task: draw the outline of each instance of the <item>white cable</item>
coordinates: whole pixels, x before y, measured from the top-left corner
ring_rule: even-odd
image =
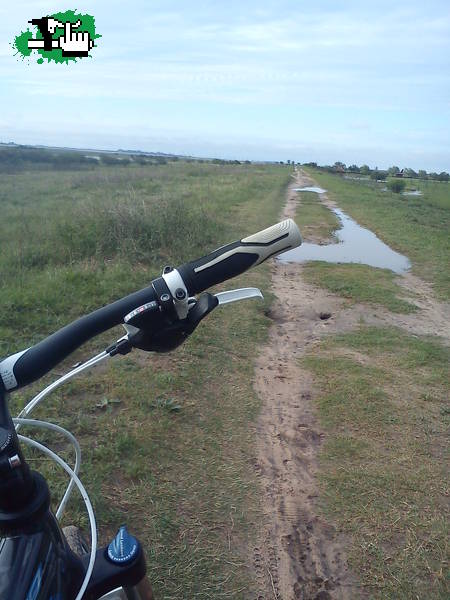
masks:
[[[73,469],[76,475],[78,475],[81,463],[81,448],[78,441],[72,433],[58,425],[44,421],[29,419],[17,418],[13,418],[13,423],[19,425],[31,426],[40,428],[53,430],[61,434],[67,438],[73,446],[75,451],[75,464]],[[61,520],[66,505],[72,493],[74,484],[74,480],[71,478],[67,488],[56,512],[56,519]]]
[[[105,359],[110,357],[110,354],[105,351],[94,357],[70,371],[49,385],[32,399],[21,411],[18,416],[19,418],[28,416],[40,402],[52,391],[74,376],[86,369],[91,367]],[[17,425],[16,430],[17,432],[20,428],[20,424]]]
[[[97,532],[94,511],[88,495],[82,483],[76,474],[67,464],[67,463],[51,450],[44,445],[31,439],[19,434],[18,436],[21,441],[40,450],[51,458],[64,469],[73,480],[77,486],[84,501],[89,517],[91,533],[91,546],[90,559],[84,580],[75,600],[82,600],[85,591],[89,583],[93,570],[95,561],[97,546]]]

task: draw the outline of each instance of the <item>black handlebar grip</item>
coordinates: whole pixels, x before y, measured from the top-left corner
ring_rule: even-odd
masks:
[[[41,377],[89,339],[123,322],[124,316],[138,306],[156,299],[156,293],[152,285],[114,302],[76,320],[25,351],[19,352],[0,362],[0,387],[2,383],[6,390],[10,390],[27,385]]]
[[[302,242],[300,231],[292,219],[287,219],[264,230],[238,241],[228,244],[197,260],[184,264],[177,269],[183,280],[190,295],[199,293],[214,285],[236,276],[272,257],[292,248],[299,246]]]

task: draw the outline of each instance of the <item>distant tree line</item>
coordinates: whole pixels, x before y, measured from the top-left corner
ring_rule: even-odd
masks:
[[[385,180],[389,177],[398,178],[408,178],[427,179],[439,181],[448,182],[450,178],[449,173],[443,171],[439,173],[433,172],[427,173],[426,169],[416,171],[410,168],[403,168],[402,170],[397,166],[393,166],[386,170],[372,169],[366,164],[359,166],[353,164],[348,166],[342,162],[338,161],[331,165],[320,166],[315,162],[304,163],[304,166],[309,166],[325,172],[344,174],[356,174],[369,177],[376,181],[381,181]]]
[[[43,169],[47,168],[66,169],[73,169],[88,168],[92,166],[93,160],[78,152],[68,151],[52,152],[51,150],[22,146],[7,147],[0,147],[0,171],[13,171],[25,169]]]
[[[23,170],[39,170],[52,169],[69,170],[92,169],[100,165],[109,166],[125,166],[134,164],[142,166],[161,165],[180,160],[179,156],[166,154],[138,154],[115,152],[110,153],[74,151],[60,149],[56,150],[48,148],[38,148],[31,146],[5,145],[0,147],[0,172],[11,172]],[[251,164],[249,160],[241,161],[237,160],[211,159],[194,159],[186,156],[183,160],[190,162],[230,165]]]
[[[170,161],[178,161],[178,157],[162,156],[132,155],[131,156],[112,154],[100,154],[98,163],[108,166],[113,166],[137,164],[143,166],[158,165],[162,165],[166,164]]]
[[[211,162],[214,164],[227,165],[239,165],[244,164],[248,165],[251,164],[251,160],[244,160],[240,161],[236,159],[227,160],[223,159],[214,158]]]
[[[0,146],[0,172],[11,172],[23,170],[41,170],[50,169],[69,170],[92,169],[99,165],[114,166],[135,164],[144,165],[156,165],[165,164],[169,161],[178,161],[178,156],[140,155],[127,155],[111,153],[83,153],[83,151],[57,150],[27,146]]]

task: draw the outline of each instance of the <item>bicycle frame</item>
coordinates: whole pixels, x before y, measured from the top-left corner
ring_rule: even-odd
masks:
[[[80,557],[72,552],[56,517],[50,508],[48,488],[45,479],[33,472],[35,504],[21,515],[13,509],[0,511],[0,529],[4,537],[0,539],[0,599],[53,600],[63,600],[75,598],[83,583],[88,569],[89,555]],[[152,592],[150,584],[145,576],[146,568],[142,546],[137,542],[138,547],[134,559],[126,565],[112,563],[108,558],[108,546],[96,550],[94,567],[87,588],[82,597],[87,600],[95,600],[106,597],[110,600],[153,600]],[[7,395],[0,390],[0,413],[2,417],[0,424],[0,453],[14,442],[17,448],[17,463],[25,464],[18,444],[21,437],[17,435],[7,407]],[[20,418],[17,427],[27,422]],[[4,467],[0,457],[0,473]],[[87,365],[92,367],[92,361],[87,361]],[[74,369],[71,373],[78,373],[79,369]]]
[[[0,543],[0,598],[5,599],[22,598],[52,600],[75,597],[84,576],[83,563],[70,550],[57,521],[49,509],[46,514],[33,525],[19,533],[2,539]]]
[[[66,598],[74,598],[83,580],[86,568],[84,562],[71,551],[53,514],[50,511],[32,531],[3,539],[0,543],[0,598],[14,600],[15,598],[35,600],[62,600]],[[92,580],[83,598],[94,600],[100,599],[117,600],[152,600],[153,596],[150,584],[145,576],[131,586],[130,580],[121,582],[124,573],[110,573],[101,577],[99,573],[105,567],[99,562],[96,566]],[[104,556],[105,548],[99,550]],[[103,579],[100,586],[98,579]]]

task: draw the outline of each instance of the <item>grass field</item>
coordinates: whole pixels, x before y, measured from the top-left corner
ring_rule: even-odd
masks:
[[[302,364],[313,372],[318,388],[316,406],[321,423],[327,434],[320,467],[322,509],[350,539],[349,556],[351,566],[359,576],[369,598],[380,599],[443,599],[448,597],[448,453],[447,444],[449,406],[448,368],[450,353],[437,339],[408,335],[395,328],[373,328],[361,324],[356,331],[326,338],[308,354]],[[310,173],[328,191],[329,195],[356,220],[374,230],[384,240],[411,258],[413,271],[433,283],[436,293],[442,297],[448,297],[448,231],[450,202],[447,185],[431,182],[424,183],[424,197],[401,197],[379,191],[370,184],[344,181],[338,176]],[[349,303],[361,302],[383,307],[393,312],[413,312],[417,309],[405,297],[406,291],[398,285],[399,278],[389,271],[356,264],[328,264],[319,262],[306,264],[302,272],[308,280],[348,299]],[[301,209],[296,218],[301,223]]]
[[[305,359],[304,365],[313,372],[321,390],[317,403],[321,423],[327,432],[327,440],[321,456],[322,505],[324,510],[351,539],[349,558],[352,566],[361,578],[371,599],[448,599],[448,523],[446,516],[448,454],[447,450],[448,414],[448,368],[450,352],[435,341],[406,335],[396,328],[362,328],[357,331],[328,338]]]
[[[436,295],[444,299],[450,299],[450,276],[448,266],[450,251],[450,184],[432,181],[408,180],[409,184],[423,191],[423,196],[406,196],[382,191],[383,184],[377,184],[373,182],[346,180],[337,175],[322,173],[314,169],[305,169],[323,187],[329,191],[329,196],[337,201],[338,205],[360,224],[367,227],[373,231],[394,249],[408,256],[412,263],[413,272],[433,284]]]
[[[153,356],[137,351],[61,388],[35,414],[68,426],[81,440],[84,457],[81,476],[93,499],[103,542],[126,520],[142,540],[148,555],[149,573],[158,599],[241,598],[248,585],[247,563],[240,552],[258,514],[257,490],[249,460],[250,425],[258,411],[258,402],[252,390],[253,359],[270,323],[263,303],[250,303],[216,310],[198,329],[195,336],[173,354]],[[38,172],[1,175],[0,188],[2,252],[0,262],[0,324],[1,356],[25,348],[80,315],[148,284],[166,264],[175,264],[197,257],[224,243],[260,229],[276,221],[290,173],[284,168],[267,166],[197,164],[180,162],[164,165],[100,168],[87,172]],[[121,327],[86,345],[56,370],[60,373],[122,335]],[[265,265],[227,286],[258,285],[267,292],[270,280]],[[13,415],[36,390],[55,377],[55,373],[40,382],[11,396]],[[74,500],[69,521],[87,525],[80,503]],[[63,489],[63,479],[52,479],[55,500]],[[37,467],[53,473],[46,460],[34,458]]]
[[[380,269],[361,264],[334,264],[318,261],[306,264],[303,272],[305,279],[316,285],[323,287],[346,298],[351,303],[362,302],[382,306],[395,313],[408,313],[417,311],[417,307],[405,299],[407,292],[398,285],[398,276],[388,269]]]
[[[246,550],[260,519],[258,489],[251,459],[254,454],[252,427],[260,408],[252,388],[253,360],[266,336],[268,303],[250,303],[215,310],[185,345],[170,355],[150,355],[136,351],[68,384],[55,393],[35,415],[63,424],[81,440],[84,458],[81,476],[95,503],[102,541],[106,541],[125,520],[144,542],[156,598],[168,600],[252,597]],[[0,256],[0,357],[21,350],[82,314],[144,286],[167,264],[178,264],[277,221],[291,172],[280,166],[198,164],[180,161],[157,165],[100,166],[84,171],[39,171],[1,174],[0,191],[2,250]],[[350,563],[371,599],[446,599],[447,527],[444,517],[447,497],[445,429],[448,425],[448,351],[437,340],[408,335],[395,328],[369,328],[363,324],[354,332],[327,337],[309,349],[302,364],[313,373],[317,389],[316,410],[327,437],[320,459],[321,510],[348,537]],[[426,181],[423,197],[400,197],[364,183],[313,173],[312,174],[346,212],[411,259],[414,272],[431,281],[440,297],[448,295],[448,185]],[[346,298],[349,304],[363,302],[398,313],[416,310],[394,274],[361,265],[309,264],[302,271],[311,282]],[[306,241],[330,238],[338,225],[336,217],[318,202],[316,194],[303,194],[296,217]],[[90,342],[54,371],[60,374],[122,335],[121,327]],[[265,265],[225,286],[256,285],[269,292],[269,268]],[[10,397],[13,415],[39,389],[55,377],[56,373]],[[47,461],[30,454],[33,465],[51,475],[55,500],[65,486]],[[87,526],[81,503],[74,498],[67,521]],[[55,443],[49,436],[38,435],[40,440]]]

